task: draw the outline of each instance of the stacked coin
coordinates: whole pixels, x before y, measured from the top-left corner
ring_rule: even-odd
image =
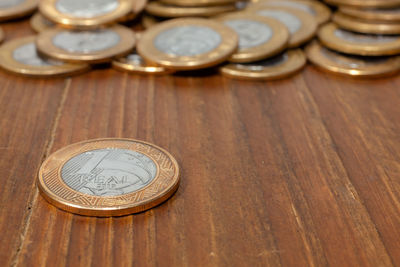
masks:
[[[398,55],[400,54],[400,34],[400,15],[400,1],[396,0],[381,1],[373,0],[326,0],[326,2],[338,6],[338,10],[333,16],[333,23],[329,23],[321,27],[318,32],[320,43],[316,42],[310,45],[307,49],[307,53],[309,60],[321,68],[338,73],[346,74],[356,76],[380,77],[397,72],[400,68]]]

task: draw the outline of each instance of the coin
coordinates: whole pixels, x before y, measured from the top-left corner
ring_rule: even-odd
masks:
[[[220,5],[229,4],[233,4],[239,1],[235,0],[189,0],[191,1],[185,0],[161,0],[159,1],[165,4],[179,6],[196,6],[194,7],[205,6]]]
[[[39,13],[37,13],[33,15],[30,20],[30,24],[33,30],[39,33],[40,32],[50,29],[56,26],[55,25],[55,24],[44,17]]]
[[[301,10],[311,15],[316,19],[318,24],[322,24],[330,20],[331,12],[329,8],[325,5],[320,2],[316,1],[304,0],[266,0],[260,1],[255,3],[251,5],[251,8],[255,7],[258,8],[263,8],[271,6],[280,7],[288,7]]]
[[[31,13],[36,9],[39,2],[39,0],[1,0],[0,3],[0,21],[4,21],[6,20],[13,19],[25,16]]]
[[[347,30],[352,31],[363,33],[376,34],[400,34],[400,23],[392,23],[376,22],[365,20],[358,19],[341,13],[337,11],[333,16],[333,21],[337,24],[342,28]]]
[[[68,27],[81,29],[85,28],[96,28],[101,25],[113,23],[122,18],[132,11],[133,7],[133,0],[52,0],[42,0],[39,5],[40,12],[48,19],[58,24]]]
[[[231,13],[217,18],[217,20],[223,23],[234,30],[239,36],[239,48],[237,52],[230,57],[229,61],[234,62],[250,62],[260,60],[277,54],[287,47],[287,45],[289,38],[289,34],[287,28],[283,24],[276,20],[260,16],[254,16],[254,14],[242,13]]]
[[[330,23],[321,27],[318,33],[318,36],[323,45],[327,46],[327,47],[340,52],[365,56],[375,56],[394,55],[400,53],[400,36],[388,35],[376,35],[357,33],[341,29],[337,25]]]
[[[149,61],[165,67],[177,70],[190,70],[208,67],[219,64],[227,59],[236,51],[238,44],[238,36],[233,30],[223,24],[206,19],[194,18],[189,18],[185,19],[174,19],[160,23],[148,29],[142,36],[138,43],[137,50],[142,57]]]
[[[135,0],[133,3],[133,7],[132,11],[125,16],[118,20],[120,22],[125,22],[133,20],[142,12],[147,4],[147,0]]]
[[[3,44],[0,49],[0,67],[10,72],[26,76],[39,77],[58,76],[68,76],[81,73],[89,70],[89,66],[86,64],[71,64],[42,58],[37,55],[35,44],[35,36],[30,36],[10,41]]]
[[[322,46],[316,41],[315,41],[306,47],[306,53],[309,60],[319,68],[338,74],[362,77],[381,77],[390,75],[400,71],[400,56],[380,57],[366,57],[341,54]]]
[[[122,56],[129,53],[135,47],[135,37],[133,31],[123,26],[117,25],[110,27],[93,30],[81,31],[69,30],[56,28],[40,33],[36,42],[37,48],[39,52],[49,57],[69,62],[103,63],[109,61],[118,56]]]
[[[361,7],[359,8],[371,7],[376,8],[383,7],[381,8],[389,7],[393,7],[400,6],[400,0],[325,0],[326,3],[339,6],[339,5],[348,6]]]
[[[216,15],[227,12],[233,11],[237,10],[236,5],[232,4],[215,6],[199,7],[183,7],[163,4],[163,3],[157,1],[149,2],[146,8],[146,12],[154,16],[173,18],[178,17],[197,17],[195,16],[204,17],[208,17]]]
[[[289,30],[289,32],[291,35],[288,46],[290,48],[298,47],[311,39],[315,35],[317,28],[317,24],[312,16],[300,10],[291,8],[283,7],[269,7],[255,10],[250,8],[249,12],[254,12],[259,15],[276,19],[283,23]]]
[[[152,144],[141,141],[126,139],[96,139],[70,145],[55,152],[45,160],[40,169],[38,179],[38,186],[45,199],[55,206],[66,211],[82,215],[103,217],[112,216],[120,216],[144,211],[160,204],[172,196],[179,186],[180,172],[177,162],[167,151]]]
[[[389,8],[385,9],[369,8],[359,8],[348,6],[340,6],[339,11],[344,14],[347,15],[366,20],[371,20],[387,22],[400,22],[400,7]]]
[[[113,60],[112,65],[115,69],[126,71],[138,74],[154,74],[152,75],[161,74],[168,74],[173,73],[173,71],[157,65],[147,62],[134,50],[129,55]],[[136,33],[136,40],[139,40],[141,35],[141,34]]]
[[[301,49],[292,49],[294,50],[289,50],[277,56],[264,60],[256,62],[248,63],[233,63],[225,65],[220,68],[220,72],[224,75],[229,77],[238,79],[259,80],[274,80],[283,78],[292,75],[304,67],[306,63],[306,58],[304,54]]]

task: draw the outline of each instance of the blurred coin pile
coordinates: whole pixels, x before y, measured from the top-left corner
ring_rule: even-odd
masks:
[[[177,71],[196,70],[213,67],[225,76],[241,79],[278,79],[289,76],[303,68],[308,59],[322,69],[341,74],[373,77],[396,73],[400,68],[400,0],[327,0],[323,1],[309,0],[251,0],[246,1],[226,0],[124,0],[0,0],[0,22],[24,18],[38,10],[30,19],[30,25],[37,35],[7,41],[0,47],[0,67],[10,72],[32,76],[67,76],[87,71],[99,64],[108,64],[118,70],[141,74],[170,74]],[[0,29],[0,41],[5,37]]]

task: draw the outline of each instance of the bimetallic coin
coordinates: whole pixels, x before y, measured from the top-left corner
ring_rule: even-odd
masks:
[[[381,77],[391,75],[400,71],[400,56],[380,57],[366,57],[342,54],[321,46],[317,41],[316,41],[307,46],[306,51],[308,59],[314,64],[320,68],[338,74],[362,77],[371,77],[369,78]]]
[[[217,20],[223,23],[234,30],[239,36],[239,48],[237,52],[231,56],[229,60],[232,62],[240,62],[242,63],[255,61],[263,59],[277,54],[287,47],[287,45],[289,38],[289,34],[287,28],[283,24],[276,20],[260,16],[254,16],[254,14],[242,13],[234,13],[226,15],[217,18]]]
[[[34,30],[39,33],[52,28],[56,26],[55,24],[44,17],[39,13],[37,13],[33,15],[30,20],[30,24],[33,30]]]
[[[400,22],[396,23],[395,22],[391,23],[386,22],[376,22],[367,20],[363,20],[352,17],[339,12],[336,12],[333,16],[333,21],[340,27],[347,30],[356,32],[372,34],[400,34]]]
[[[273,7],[287,7],[301,10],[313,16],[317,21],[317,23],[321,25],[329,20],[331,16],[331,12],[329,8],[325,5],[320,2],[316,1],[304,0],[265,0],[254,3],[249,6],[250,9],[257,8],[263,8],[272,6]]]
[[[154,1],[149,3],[146,7],[146,12],[154,16],[169,18],[186,17],[208,17],[216,15],[223,13],[237,10],[236,5],[232,4],[215,6],[199,7],[182,7],[178,6],[166,5],[158,1]]]
[[[39,56],[36,51],[35,40],[35,36],[30,36],[19,39],[15,39],[2,45],[0,49],[0,65],[3,69],[16,74],[35,77],[62,76],[68,76],[81,73],[89,70],[89,65],[85,64],[71,64],[53,60],[46,59]]]
[[[111,216],[120,216],[145,211],[167,200],[177,189],[179,185],[180,175],[179,167],[176,161],[167,151],[152,144],[140,141],[127,139],[96,139],[74,144],[57,151],[44,161],[39,171],[38,186],[45,199],[60,209],[83,215],[104,217]]]
[[[334,50],[345,53],[366,56],[375,56],[394,55],[400,53],[400,36],[380,35],[376,35],[357,33],[341,29],[336,25],[330,22],[319,29],[318,36],[322,44]]]
[[[76,29],[97,28],[102,25],[113,23],[132,12],[133,6],[133,0],[53,0],[41,0],[39,7],[40,12],[47,18],[52,21],[65,27],[78,28]]]
[[[183,6],[191,6],[195,7],[206,6],[219,5],[234,4],[239,0],[160,0],[160,2],[161,2],[168,5]]]
[[[340,12],[346,15],[366,20],[370,20],[386,22],[400,22],[400,7],[396,7],[384,9],[370,8],[359,8],[348,6],[340,6],[339,9]]]
[[[311,39],[315,35],[317,28],[317,24],[312,16],[302,11],[291,8],[283,7],[269,7],[256,10],[250,10],[250,12],[254,12],[258,15],[276,19],[285,25],[288,29],[291,35],[288,46],[290,48],[298,47]]]
[[[304,54],[301,49],[293,49],[271,58],[265,60],[249,63],[240,63],[242,64],[234,63],[228,64],[220,68],[220,72],[224,75],[229,77],[238,79],[257,80],[275,80],[287,77],[292,75],[300,70],[305,66],[306,62],[306,58]]]
[[[25,16],[31,14],[37,8],[39,1],[40,0],[1,0],[0,3],[0,21],[4,21],[6,20],[13,19]]]
[[[205,19],[189,18],[191,19],[175,19],[163,22],[150,28],[144,33],[139,41],[137,48],[139,54],[147,60],[170,69],[181,70],[190,70],[208,67],[219,64],[227,59],[236,51],[238,44],[238,36],[232,29],[220,23]]]
[[[351,6],[363,8],[367,7],[380,8],[396,7],[400,6],[400,0],[325,0],[325,2],[332,5],[342,6]]]
[[[118,56],[122,56],[129,53],[135,47],[135,37],[133,31],[123,26],[116,25],[111,27],[94,30],[79,31],[59,29],[53,29],[40,33],[36,42],[39,52],[49,57],[69,62],[103,63],[109,61]]]

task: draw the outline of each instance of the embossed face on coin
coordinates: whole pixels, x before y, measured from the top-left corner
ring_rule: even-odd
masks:
[[[13,58],[17,61],[21,63],[26,65],[37,66],[49,66],[60,65],[63,63],[52,60],[46,60],[38,56],[35,45],[33,42],[21,46],[14,50],[13,53]]]
[[[98,196],[117,196],[133,192],[141,189],[147,185],[155,178],[157,171],[157,167],[153,160],[141,153],[133,151],[121,149],[101,149],[87,152],[78,155],[70,159],[63,167],[61,171],[61,177],[66,184],[73,189],[82,193]]]
[[[395,41],[399,39],[400,38],[396,36],[378,35],[362,34],[348,31],[340,29],[336,29],[334,32],[335,36],[341,39],[354,43],[376,44],[380,44],[387,43]]]
[[[120,42],[120,36],[115,32],[111,30],[99,30],[95,31],[63,31],[56,35],[53,39],[53,44],[58,47],[66,51],[74,53],[89,53],[96,52],[108,49],[116,45]]]
[[[109,13],[117,9],[119,5],[119,0],[58,0],[56,3],[56,9],[60,12],[74,17],[81,18],[91,18]]]
[[[244,69],[254,71],[262,71],[266,68],[270,68],[275,67],[284,63],[288,60],[288,53],[284,53],[277,56],[264,60],[256,62],[251,63],[247,63],[237,64],[236,65],[238,69]]]
[[[243,19],[236,19],[232,20],[228,20],[223,23],[235,30],[239,35],[239,48],[249,48],[261,45],[261,44],[265,43],[271,39],[273,32],[271,28],[268,25],[255,21]]]
[[[278,20],[284,24],[288,29],[291,34],[293,34],[299,31],[302,26],[302,24],[301,20],[291,13],[279,10],[265,10],[265,9],[257,12],[257,14],[262,15],[260,16],[270,17]]]
[[[210,52],[219,46],[222,40],[222,39],[219,33],[212,29],[204,26],[180,26],[172,28],[161,33],[155,38],[154,42],[154,46],[159,50],[167,54],[178,56],[194,56],[199,55]]]
[[[27,0],[1,0],[0,3],[0,8],[7,8],[11,7],[16,6],[26,1]]]

